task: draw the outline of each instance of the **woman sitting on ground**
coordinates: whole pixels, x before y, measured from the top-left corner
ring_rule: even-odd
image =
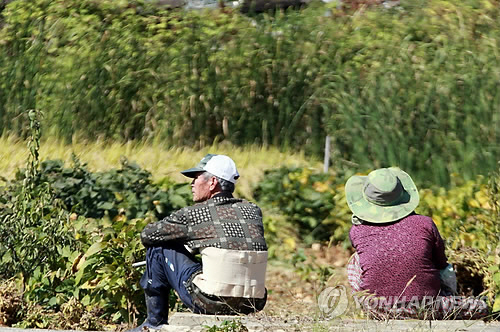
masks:
[[[456,281],[452,267],[448,264],[442,239],[436,226],[430,217],[419,215],[414,212],[419,202],[419,196],[416,186],[408,174],[397,168],[384,168],[373,171],[367,176],[353,176],[347,181],[345,190],[348,204],[353,214],[352,219],[353,225],[350,231],[350,239],[355,252],[348,265],[348,277],[355,297],[369,315],[378,318],[456,319],[477,319],[488,315],[487,303],[478,299],[453,296],[456,291]],[[442,281],[454,280],[445,287]]]

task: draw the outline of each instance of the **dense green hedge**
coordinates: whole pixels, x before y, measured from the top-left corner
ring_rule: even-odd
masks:
[[[403,1],[389,10],[382,7],[362,7],[355,12],[313,3],[307,9],[246,17],[230,9],[197,12],[165,11],[147,6],[138,1],[62,1],[12,1],[1,14],[0,47],[0,132],[23,134],[26,127],[19,112],[34,108],[44,110],[46,130],[69,141],[76,137],[120,139],[157,139],[168,145],[202,146],[217,140],[226,140],[236,144],[256,143],[303,149],[320,154],[326,134],[332,135],[335,167],[362,170],[379,166],[398,165],[420,180],[448,185],[452,173],[458,172],[468,179],[494,169],[500,154],[499,38],[500,34],[499,9],[496,0]]]

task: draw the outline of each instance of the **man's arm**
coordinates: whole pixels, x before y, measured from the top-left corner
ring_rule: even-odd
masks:
[[[188,228],[187,223],[184,218],[181,217],[181,211],[177,211],[163,219],[163,220],[146,225],[141,234],[141,241],[145,247],[152,247],[165,245],[169,241],[187,239],[188,237]]]

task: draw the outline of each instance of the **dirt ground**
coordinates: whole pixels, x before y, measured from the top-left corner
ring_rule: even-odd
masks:
[[[310,248],[305,249],[304,253],[307,258],[306,261],[294,265],[284,263],[277,261],[271,261],[268,265],[266,285],[269,293],[267,305],[262,313],[271,316],[288,317],[292,318],[314,316],[318,314],[317,298],[323,289],[329,286],[348,285],[347,281],[346,266],[351,253],[340,247],[315,244]],[[329,271],[326,276],[322,275],[322,271]]]

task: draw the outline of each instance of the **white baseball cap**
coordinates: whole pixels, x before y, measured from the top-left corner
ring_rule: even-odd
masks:
[[[208,154],[194,167],[180,172],[184,175],[191,178],[195,177],[197,173],[202,172],[208,172],[218,177],[236,184],[237,179],[239,178],[239,174],[236,168],[234,161],[229,157],[225,155]]]

